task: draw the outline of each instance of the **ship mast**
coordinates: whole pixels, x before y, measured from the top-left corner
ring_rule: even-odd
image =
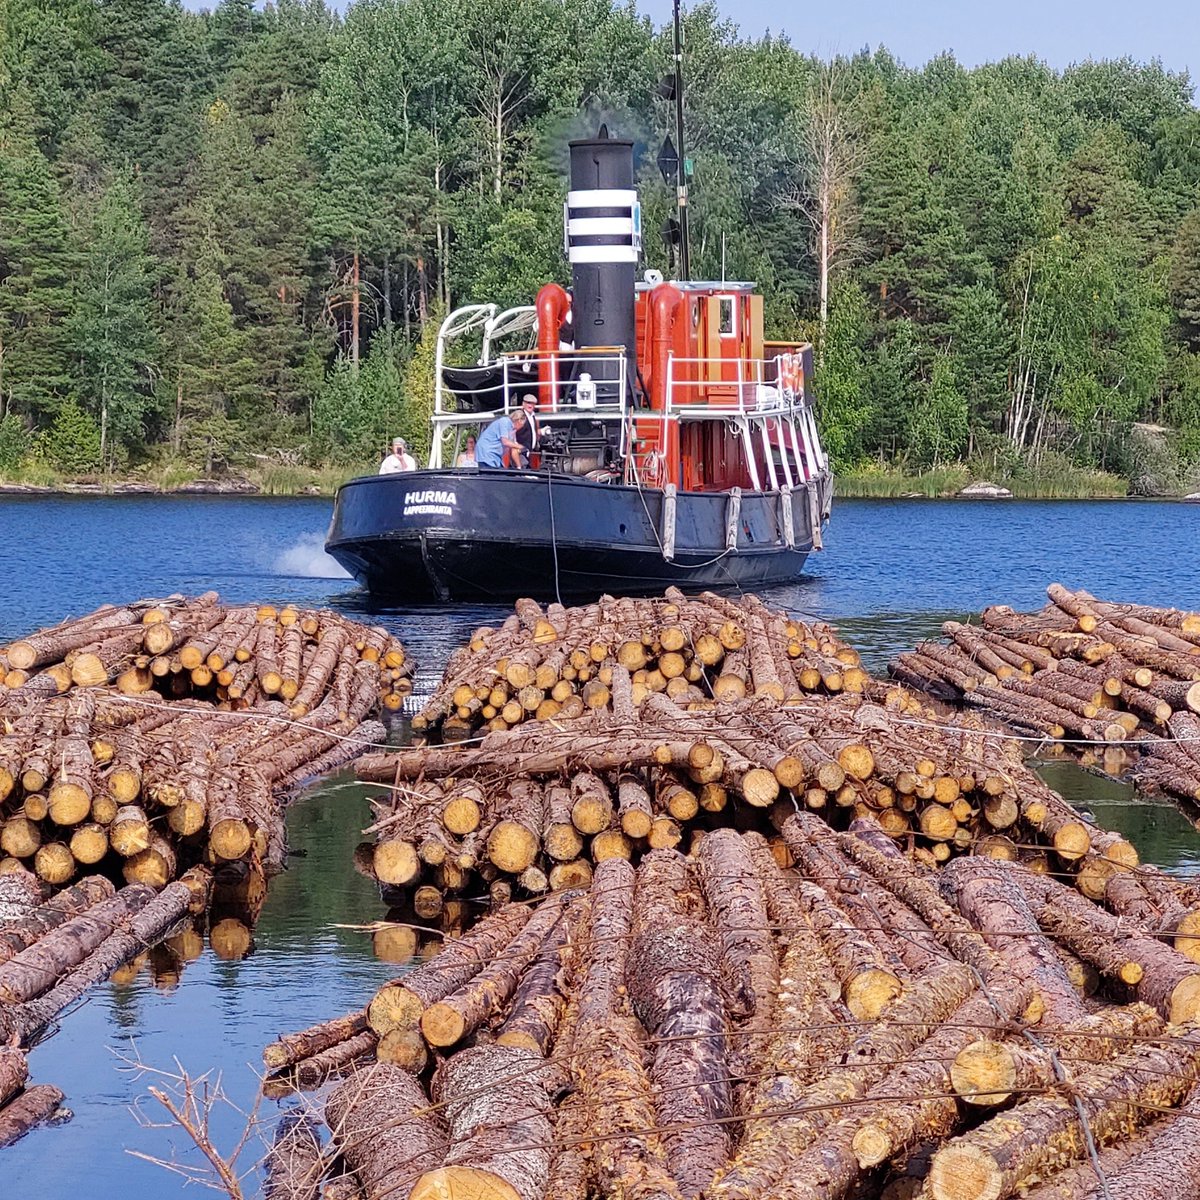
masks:
[[[674,0],[673,7],[674,51],[674,81],[675,116],[677,148],[676,189],[680,236],[679,265],[681,281],[690,280],[687,167],[684,133],[683,51],[680,5],[680,0]]]

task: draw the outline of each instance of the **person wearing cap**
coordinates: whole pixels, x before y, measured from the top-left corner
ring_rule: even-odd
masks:
[[[476,464],[481,467],[501,468],[507,466],[522,467],[522,447],[518,439],[521,428],[527,423],[524,411],[518,409],[509,416],[501,414],[486,427],[476,443],[475,452]]]
[[[539,430],[536,417],[537,397],[534,393],[525,393],[521,400],[521,409],[524,413],[526,419],[524,427],[517,432],[517,439],[520,443],[524,451],[525,461],[529,461],[530,454],[537,448]]]
[[[417,465],[415,459],[408,454],[406,442],[401,438],[397,437],[392,440],[391,452],[383,461],[379,469],[379,474],[386,474],[417,471]]]

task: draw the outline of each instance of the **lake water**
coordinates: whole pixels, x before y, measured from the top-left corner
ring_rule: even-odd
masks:
[[[30,1057],[33,1079],[62,1087],[76,1116],[64,1126],[40,1130],[0,1154],[0,1200],[151,1200],[199,1193],[179,1177],[128,1155],[130,1149],[195,1164],[184,1134],[140,1126],[131,1108],[160,1121],[145,1086],[156,1081],[129,1068],[132,1058],[155,1070],[221,1074],[224,1091],[240,1107],[254,1104],[261,1047],[275,1036],[358,1007],[397,966],[376,959],[370,934],[353,929],[385,915],[374,888],[349,865],[366,814],[362,791],[344,775],[319,783],[289,814],[292,869],[274,881],[246,956],[236,960],[183,946],[155,955],[132,980],[99,986]],[[1108,597],[1200,609],[1200,506],[1174,503],[838,501],[824,552],[812,557],[804,580],[766,594],[773,603],[803,615],[834,621],[877,669],[891,654],[936,631],[941,622],[999,602],[1026,609],[1042,605],[1045,585],[1055,580]],[[368,600],[320,549],[330,513],[329,500],[163,497],[87,498],[0,497],[0,642],[108,601],[216,589],[230,602],[286,600],[368,616]],[[1169,803],[1134,800],[1130,788],[1054,763],[1045,769],[1054,785],[1140,845],[1144,858],[1181,874],[1198,873],[1200,840],[1189,819]],[[373,614],[401,637],[418,663],[417,692],[432,687],[450,650],[500,609],[455,607]],[[220,1148],[229,1148],[245,1121],[230,1109],[215,1110],[213,1134]],[[268,1137],[279,1109],[269,1100],[259,1113]],[[262,1150],[252,1143],[238,1165],[251,1171]]]

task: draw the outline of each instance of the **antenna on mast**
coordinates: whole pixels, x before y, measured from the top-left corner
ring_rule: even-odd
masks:
[[[678,277],[682,280],[690,279],[690,263],[688,213],[688,178],[690,170],[685,148],[684,132],[683,51],[683,39],[680,10],[680,0],[673,0],[674,67],[672,73],[664,77],[659,86],[659,94],[663,99],[675,102],[675,140],[667,135],[656,161],[665,183],[675,186],[678,219],[669,219],[664,228],[664,237],[669,247],[676,248],[676,262]]]
[[[689,246],[687,164],[684,135],[683,50],[683,45],[680,10],[680,0],[674,0],[673,7],[674,41],[674,79],[676,130],[678,145],[677,190],[677,203],[680,227],[680,252],[679,259],[681,278],[686,281],[690,278]]]

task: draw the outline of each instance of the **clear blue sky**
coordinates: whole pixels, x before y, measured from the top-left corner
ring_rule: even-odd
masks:
[[[1059,68],[1086,58],[1115,58],[1127,55],[1142,61],[1157,57],[1171,70],[1188,69],[1194,78],[1200,78],[1200,2],[1196,0],[990,0],[835,0],[827,4],[799,3],[794,0],[717,0],[719,7],[749,35],[769,29],[787,33],[798,47],[825,57],[883,44],[909,65],[918,65],[944,49],[952,49],[959,60],[969,65],[1017,54],[1033,53]],[[671,0],[638,0],[639,7],[660,22],[671,13]],[[192,8],[212,7],[213,0],[184,0]],[[344,10],[348,0],[337,0],[336,7]]]

